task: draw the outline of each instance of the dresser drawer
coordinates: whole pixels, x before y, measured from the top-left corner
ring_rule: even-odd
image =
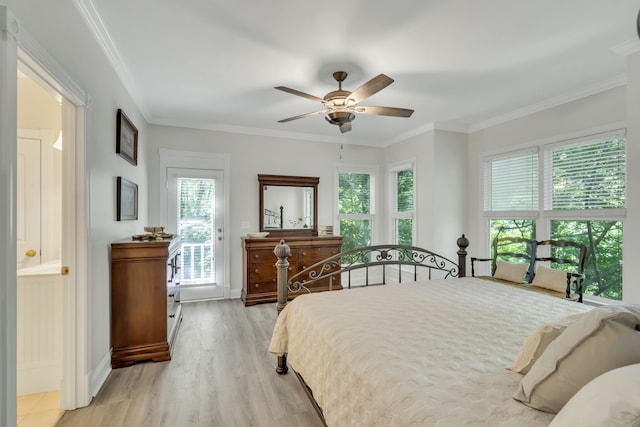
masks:
[[[268,278],[250,281],[247,285],[247,293],[250,294],[270,292],[277,292],[277,280],[275,277],[271,279]]]
[[[300,270],[310,266],[329,257],[339,253],[339,248],[305,248],[298,251],[298,265]]]
[[[257,250],[252,250],[247,253],[248,261],[251,264],[262,264],[260,263],[275,265],[277,258],[272,249],[255,249]]]
[[[277,276],[277,271],[274,265],[268,264],[254,264],[249,267],[249,281],[252,282],[268,279],[275,279]]]

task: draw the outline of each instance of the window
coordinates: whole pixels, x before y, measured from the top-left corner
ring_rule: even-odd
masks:
[[[585,269],[585,294],[622,300],[622,243],[623,223],[626,216],[626,171],[625,132],[621,130],[548,145],[525,152],[518,152],[486,159],[484,169],[484,207],[490,240],[497,236],[516,236],[540,240],[548,238],[573,240],[585,244],[589,251]]]
[[[338,171],[338,211],[339,233],[343,238],[343,251],[365,246],[371,245],[374,225],[375,177],[372,172],[350,171]]]
[[[485,211],[537,211],[538,207],[538,156],[537,151],[527,151],[489,159],[485,164],[485,177],[484,181],[485,199]]]
[[[215,180],[204,178],[188,178],[178,177],[177,182],[178,191],[177,204],[177,230],[182,242],[182,275],[184,284],[203,283],[209,283],[215,281],[214,247],[215,213],[214,203],[215,199]]]
[[[402,245],[414,245],[414,195],[415,191],[414,182],[414,170],[413,165],[405,165],[391,170],[391,181],[392,185],[391,192],[393,202],[391,214],[392,230],[392,239],[394,243]]]

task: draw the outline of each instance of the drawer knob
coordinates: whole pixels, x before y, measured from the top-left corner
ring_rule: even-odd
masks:
[[[261,257],[257,254],[255,254],[254,257],[255,259],[259,259]]]
[[[307,253],[303,251],[302,254],[304,256],[308,255],[307,254]]]
[[[175,318],[175,314],[171,314],[170,313],[169,318]]]
[[[176,295],[172,293],[167,295],[170,297],[174,297]]]
[[[260,285],[256,283],[255,285],[254,283],[254,287],[256,288],[259,288]]]
[[[254,271],[256,274],[259,273],[259,269],[256,268]]]

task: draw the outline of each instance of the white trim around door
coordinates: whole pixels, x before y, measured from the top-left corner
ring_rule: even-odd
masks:
[[[194,152],[161,148],[160,147],[159,152],[160,157],[159,174],[158,178],[160,183],[159,205],[160,219],[160,224],[168,224],[169,217],[168,212],[168,204],[169,198],[167,168],[205,169],[221,171],[223,176],[224,198],[224,219],[221,227],[223,231],[221,236],[224,256],[223,267],[223,298],[228,299],[232,298],[230,284],[230,264],[228,255],[230,252],[230,240],[225,236],[230,228],[229,226],[230,218],[228,210],[230,189],[230,165],[231,159],[230,154],[223,154],[200,152]]]

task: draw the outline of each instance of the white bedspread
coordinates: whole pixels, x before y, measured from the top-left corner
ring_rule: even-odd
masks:
[[[536,411],[512,399],[522,375],[508,370],[524,340],[540,324],[550,319],[588,310],[585,305],[476,278],[452,279],[389,285],[304,295],[295,299],[280,313],[269,350],[277,355],[287,351],[289,365],[306,380],[323,412],[329,427],[361,426],[547,426],[554,415]]]

